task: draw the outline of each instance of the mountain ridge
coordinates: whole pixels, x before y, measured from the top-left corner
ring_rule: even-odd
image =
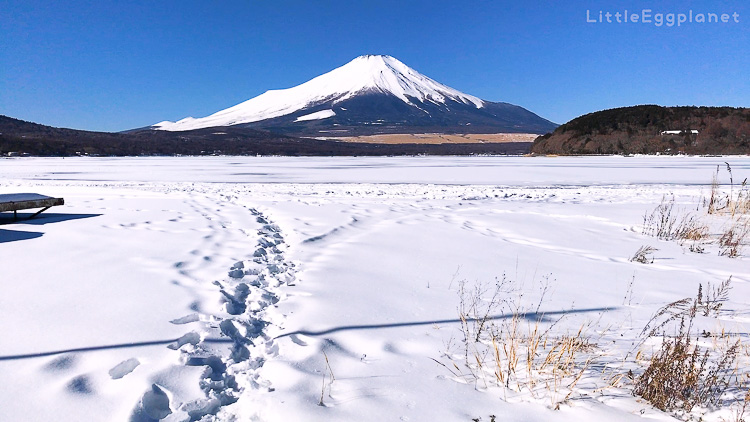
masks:
[[[410,133],[428,130],[458,133],[482,133],[515,132],[546,133],[558,126],[521,107],[507,103],[486,101],[472,95],[466,94],[434,80],[409,67],[390,55],[368,55],[358,57],[342,66],[294,87],[269,91],[236,105],[201,118],[188,117],[175,122],[163,121],[150,127],[155,130],[178,131],[220,126],[239,126],[266,130],[293,135],[316,136],[335,134],[354,135],[389,133]]]

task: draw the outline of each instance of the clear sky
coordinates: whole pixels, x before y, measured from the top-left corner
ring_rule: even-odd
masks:
[[[202,117],[260,94],[267,90],[292,87],[335,68],[362,54],[389,54],[431,78],[482,99],[515,103],[559,124],[595,110],[639,104],[750,106],[750,3],[746,0],[724,1],[527,1],[355,0],[287,1],[283,0],[79,1],[0,0],[0,114],[54,126],[93,130],[119,131],[190,116]],[[587,16],[597,20],[600,12],[623,12],[642,14],[643,8],[665,14],[663,26],[647,23],[587,22]],[[666,13],[687,13],[738,13],[738,24],[732,16],[727,23],[688,23],[667,27]]]

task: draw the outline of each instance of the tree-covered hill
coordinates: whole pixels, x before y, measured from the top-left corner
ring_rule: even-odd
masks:
[[[532,147],[532,152],[538,154],[648,154],[661,153],[676,154],[680,153],[695,154],[750,154],[750,109],[726,107],[665,107],[654,105],[641,105],[600,111],[581,116],[564,124],[551,133],[538,137]]]

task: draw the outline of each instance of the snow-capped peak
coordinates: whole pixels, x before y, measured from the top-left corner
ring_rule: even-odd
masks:
[[[399,60],[387,55],[365,55],[357,58],[345,65],[333,71],[314,79],[310,83],[319,79],[330,77],[339,83],[340,90],[347,94],[336,100],[341,101],[351,97],[363,91],[376,90],[396,96],[405,102],[411,104],[409,97],[415,98],[422,102],[427,101],[438,103],[445,103],[446,98],[462,102],[468,104],[472,103],[478,108],[483,107],[483,102],[479,98],[465,94],[452,88],[437,82],[407,66]]]
[[[413,101],[443,104],[448,100],[456,101],[479,108],[483,107],[483,101],[475,96],[468,95],[433,80],[412,69],[393,57],[385,55],[365,55],[356,58],[347,64],[293,88],[268,91],[261,95],[229,108],[203,118],[194,118],[190,117],[174,122],[164,121],[153,126],[154,129],[174,131],[187,130],[217,126],[226,126],[254,122],[286,115],[330,101],[336,103],[364,93],[377,92],[392,95],[413,106]]]

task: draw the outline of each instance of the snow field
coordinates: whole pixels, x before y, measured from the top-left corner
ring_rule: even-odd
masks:
[[[672,419],[631,395],[626,381],[602,390],[618,371],[643,368],[625,360],[653,313],[671,301],[695,295],[699,283],[718,283],[733,275],[732,293],[719,316],[698,322],[709,331],[748,332],[748,258],[719,257],[714,246],[701,255],[688,252],[687,246],[641,235],[642,215],[659,204],[664,194],[673,194],[678,205],[690,210],[708,192],[711,172],[722,158],[607,158],[542,160],[513,158],[307,159],[217,157],[210,159],[150,159],[4,160],[0,193],[25,191],[65,197],[67,205],[35,221],[0,226],[3,282],[0,372],[8,378],[0,389],[1,406],[9,420],[224,420],[489,420],[490,415],[512,420],[601,420]],[[455,376],[454,362],[466,376],[458,286],[491,285],[504,276],[508,283],[502,297],[525,312],[544,314],[543,328],[554,324],[554,338],[576,334],[583,325],[594,347],[585,353],[593,359],[575,387],[503,389],[489,377]],[[644,243],[658,248],[652,265],[628,260]],[[750,160],[732,157],[735,175],[750,172]],[[509,309],[500,307],[493,322],[500,328],[510,323]],[[699,410],[707,421],[729,416],[726,410]],[[647,342],[640,349],[648,355],[659,343]],[[520,320],[521,332],[527,333],[527,320]],[[571,398],[553,410],[571,389]],[[701,343],[713,347],[711,337]]]

